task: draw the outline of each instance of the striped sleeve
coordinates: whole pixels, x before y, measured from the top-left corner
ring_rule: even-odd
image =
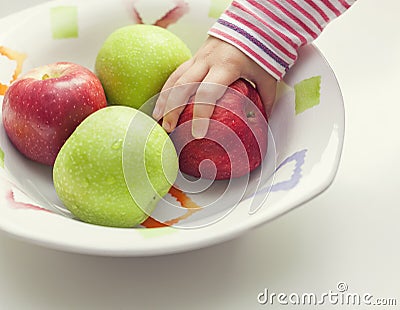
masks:
[[[209,31],[208,34],[223,40],[237,47],[277,79],[281,79],[296,61],[298,48],[311,42],[318,37],[328,23],[346,11],[357,0],[248,0],[234,0]]]

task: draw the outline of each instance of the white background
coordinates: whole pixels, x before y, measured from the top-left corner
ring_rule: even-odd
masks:
[[[258,305],[256,297],[265,288],[277,293],[324,293],[336,289],[337,282],[345,281],[351,293],[369,293],[378,298],[397,298],[398,307],[361,306],[351,309],[394,309],[400,307],[400,180],[400,121],[399,78],[400,66],[400,2],[396,0],[359,0],[348,12],[328,26],[316,43],[336,73],[343,92],[346,111],[346,130],[344,150],[338,174],[333,184],[325,193],[294,211],[235,240],[209,248],[181,254],[149,258],[106,258],[58,252],[16,240],[0,231],[0,309],[223,309],[306,309],[312,306]],[[1,0],[0,17],[27,7],[44,2],[40,0],[9,1]],[[319,309],[339,309],[343,307],[326,305]]]

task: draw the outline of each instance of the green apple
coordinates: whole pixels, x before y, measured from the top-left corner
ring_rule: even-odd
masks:
[[[170,138],[160,125],[147,115],[133,108],[122,106],[110,106],[102,109],[92,114],[81,123],[62,147],[56,159],[53,172],[53,180],[56,191],[60,199],[69,210],[79,219],[85,222],[99,225],[117,227],[133,227],[141,223],[149,216],[163,196],[167,193],[177,177],[178,167],[178,161],[176,151]]]
[[[123,27],[116,30],[105,40],[97,56],[95,64],[95,71],[103,85],[109,104],[130,106],[138,109],[149,99],[161,91],[162,87],[167,79],[176,68],[191,57],[191,52],[184,42],[173,33],[163,28],[152,25],[137,24]]]

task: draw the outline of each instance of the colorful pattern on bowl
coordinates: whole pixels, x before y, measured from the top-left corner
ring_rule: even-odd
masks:
[[[270,124],[273,144],[265,167],[267,177],[257,172],[250,176],[248,189],[240,201],[230,207],[229,195],[220,201],[221,209],[213,213],[206,207],[209,199],[218,199],[210,188],[201,194],[184,193],[175,185],[165,199],[180,209],[172,214],[163,212],[168,209],[161,203],[153,216],[139,227],[123,231],[105,229],[112,236],[137,242],[134,246],[123,243],[119,247],[98,240],[99,228],[62,216],[53,205],[59,206],[51,181],[51,171],[27,160],[19,155],[7,139],[4,129],[0,127],[0,228],[26,239],[53,247],[79,252],[119,255],[150,255],[182,251],[216,243],[233,237],[245,230],[270,220],[289,211],[320,193],[332,182],[338,166],[342,147],[344,130],[342,97],[334,75],[323,58],[312,45],[300,51],[299,61],[285,79],[285,91],[278,99]],[[80,2],[71,0],[63,2],[63,7],[53,2],[38,7],[24,15],[24,23],[18,24],[21,15],[0,21],[0,26],[12,24],[0,36],[0,102],[10,84],[22,73],[35,66],[58,60],[66,60],[76,62],[91,68],[100,44],[113,29],[131,23],[149,23],[168,28],[187,42],[194,52],[201,44],[207,31],[226,4],[225,0],[206,3],[199,0],[175,1],[163,1],[162,5],[157,1],[134,1],[118,5],[113,0]],[[67,230],[78,228],[87,234],[87,240],[78,240],[71,236],[47,236],[42,229],[52,230],[53,221]],[[49,22],[23,29],[32,17],[28,14]],[[19,228],[28,218],[31,225],[31,236]],[[142,241],[130,235],[135,232],[142,237]],[[301,103],[295,102],[301,92]],[[41,44],[32,44],[33,40],[39,40]],[[197,228],[192,230],[176,228]],[[163,240],[149,242],[155,239]]]

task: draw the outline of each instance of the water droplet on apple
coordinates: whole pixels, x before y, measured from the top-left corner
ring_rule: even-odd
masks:
[[[121,139],[119,139],[115,142],[114,142],[111,148],[115,150],[118,150],[122,148],[123,140]]]

